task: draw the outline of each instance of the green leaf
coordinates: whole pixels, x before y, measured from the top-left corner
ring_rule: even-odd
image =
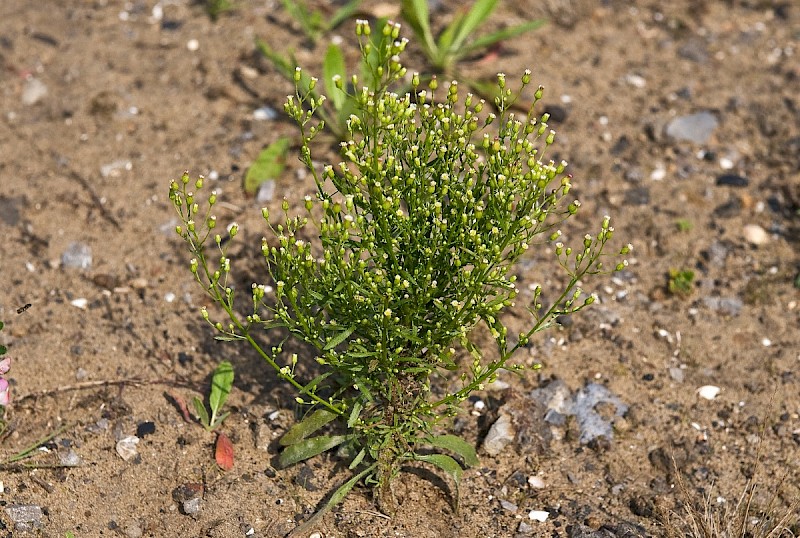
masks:
[[[293,426],[278,442],[283,446],[293,445],[301,441],[338,417],[338,415],[325,409],[318,409],[307,416],[301,421]]]
[[[338,9],[337,9],[331,17],[327,25],[328,29],[334,29],[347,19],[357,12],[362,0],[352,0]]]
[[[284,468],[317,455],[341,444],[350,438],[341,434],[336,436],[319,436],[302,440],[289,446],[283,450],[279,457],[279,464]]]
[[[320,375],[316,377],[310,382],[303,387],[299,392],[299,395],[313,393],[313,389],[315,389],[321,382],[333,373],[329,371]]]
[[[439,468],[449,475],[454,481],[456,488],[456,492],[454,506],[455,510],[457,511],[460,494],[460,482],[463,471],[461,467],[452,457],[442,454],[432,454],[430,455],[415,455],[415,459],[421,461],[431,464]]]
[[[348,418],[347,424],[348,428],[353,428],[360,414],[363,409],[363,404],[360,400],[356,400],[353,404],[352,409]]]
[[[245,177],[243,187],[246,193],[251,194],[255,194],[262,183],[268,180],[275,180],[282,172],[285,166],[286,156],[288,152],[291,140],[287,137],[281,137],[263,149],[248,170]]]
[[[217,367],[213,375],[209,400],[209,404],[212,414],[213,418],[223,406],[231,390],[234,379],[234,370],[232,364],[228,361],[222,361]]]
[[[195,409],[195,414],[197,418],[203,426],[207,429],[211,427],[209,418],[208,413],[202,400],[198,397],[194,397],[192,401],[193,405]]]
[[[422,40],[427,53],[428,57],[432,58],[437,55],[437,48],[430,27],[428,5],[428,0],[403,0],[401,6],[401,14],[403,18],[409,25],[416,35],[418,39]]]
[[[341,79],[343,84],[346,83],[346,70],[344,56],[340,47],[335,44],[331,44],[328,48],[324,59],[323,68],[324,83],[327,94],[333,103],[334,107],[337,111],[343,109],[347,98],[345,92],[336,87],[332,79],[338,75]]]
[[[475,40],[469,44],[461,48],[461,56],[463,56],[492,45],[500,41],[507,40],[527,32],[537,29],[547,23],[543,20],[533,20],[513,27],[504,29],[481,37]]]
[[[339,345],[355,331],[356,327],[353,326],[346,329],[331,339],[327,340],[326,344],[323,349],[323,351],[329,351]]]
[[[490,15],[497,5],[497,0],[478,0],[462,20],[458,32],[453,40],[452,47],[453,51],[460,51],[465,41]]]
[[[432,446],[450,451],[461,457],[466,465],[472,467],[479,465],[479,461],[475,450],[473,446],[460,437],[453,435],[441,435],[428,438],[426,441]]]
[[[315,528],[325,514],[342,501],[357,483],[376,468],[377,464],[375,463],[370,466],[347,481],[334,492],[326,504],[308,520],[293,530],[290,536],[299,536],[306,535]]]
[[[361,462],[365,456],[366,454],[366,448],[362,448],[359,452],[353,459],[349,465],[348,468],[351,470],[355,469]]]

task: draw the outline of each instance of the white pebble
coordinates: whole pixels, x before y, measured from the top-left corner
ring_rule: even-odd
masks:
[[[654,181],[659,181],[663,180],[666,176],[666,170],[662,165],[657,165],[657,167],[652,171],[650,175],[650,179]]]
[[[545,485],[544,481],[541,477],[537,476],[530,476],[527,481],[530,487],[534,489],[544,489]]]
[[[84,298],[78,298],[71,301],[70,304],[78,308],[82,309],[86,309],[86,308],[88,304],[88,300]]]
[[[769,234],[761,226],[754,224],[749,224],[744,226],[743,231],[744,238],[750,243],[754,245],[761,245],[766,244],[769,240]]]
[[[118,441],[115,448],[118,455],[125,461],[129,461],[137,455],[137,446],[140,440],[137,436],[128,436]]]
[[[171,303],[175,300],[176,296],[174,293],[169,292],[165,294],[164,299],[166,302]]]
[[[192,39],[187,42],[186,46],[189,51],[193,52],[198,50],[199,48],[199,41],[196,39]]]
[[[768,338],[763,338],[761,342],[764,347],[770,347],[772,343],[770,339]]]
[[[703,398],[708,400],[712,400],[716,398],[716,396],[720,393],[721,389],[719,387],[710,385],[700,387],[697,391],[698,395]]]
[[[721,169],[725,170],[729,170],[733,168],[734,166],[734,162],[730,159],[726,157],[722,157],[724,158],[720,158],[719,163]]]
[[[544,511],[534,510],[529,513],[529,519],[541,522],[545,522],[549,517],[549,511]]]

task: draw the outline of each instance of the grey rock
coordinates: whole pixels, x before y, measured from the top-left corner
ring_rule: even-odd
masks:
[[[183,501],[182,506],[182,512],[186,515],[195,515],[199,513],[202,507],[202,498],[198,497],[194,497]]]
[[[43,528],[43,512],[40,506],[31,504],[7,505],[4,510],[14,525],[15,531],[25,532],[32,531]]]
[[[595,410],[596,406],[602,403],[612,404],[616,408],[615,415],[620,418],[627,412],[628,408],[624,403],[605,386],[597,383],[591,383],[576,393],[573,404],[573,413],[577,420],[581,432],[580,443],[586,444],[600,437],[605,437],[609,440],[613,438],[613,432],[612,423],[603,417]]]
[[[493,456],[497,455],[507,446],[514,441],[516,432],[512,422],[511,418],[508,414],[502,413],[491,427],[484,440],[483,444],[483,448],[486,453]]]
[[[274,180],[266,180],[261,183],[257,192],[256,198],[257,202],[262,203],[268,202],[273,200],[275,191],[276,185]]]
[[[580,444],[586,444],[600,437],[613,438],[612,419],[604,418],[594,409],[601,404],[611,404],[614,408],[614,416],[621,417],[628,411],[628,406],[602,384],[590,383],[573,395],[563,381],[557,380],[542,388],[532,391],[531,397],[546,407],[545,420],[549,423],[555,425],[563,425],[566,421],[566,416],[575,416],[580,432]]]
[[[644,186],[628,189],[624,194],[624,200],[627,205],[641,206],[645,206],[649,204],[651,199],[649,187]]]
[[[711,296],[703,298],[703,302],[706,307],[720,314],[727,315],[733,317],[737,316],[743,306],[743,301],[736,297],[725,297]]]
[[[69,449],[67,452],[58,452],[59,464],[65,467],[75,467],[79,466],[83,463],[82,459],[73,449]]]
[[[260,121],[268,121],[275,120],[278,116],[277,112],[272,108],[268,106],[264,106],[257,109],[253,111],[253,119]]]
[[[66,267],[84,269],[89,269],[92,264],[92,255],[91,248],[87,245],[83,243],[74,242],[69,244],[66,250],[62,253],[61,260],[62,266]]]
[[[666,127],[666,133],[668,137],[678,141],[686,141],[698,144],[705,144],[711,136],[718,125],[718,121],[715,115],[708,111],[704,111],[699,113],[678,117],[669,122]]]
[[[509,501],[501,499],[500,502],[501,507],[505,510],[511,512],[515,512],[518,510],[518,506],[515,504]]]
[[[694,62],[702,64],[707,62],[709,57],[707,48],[705,43],[698,39],[690,39],[678,48],[677,52],[679,56]]]
[[[676,367],[669,367],[669,373],[671,378],[678,383],[683,383],[685,378],[685,372],[682,368]]]
[[[749,186],[749,180],[745,177],[735,174],[724,174],[717,177],[715,183],[718,186],[745,187]]]
[[[533,532],[533,527],[529,524],[523,521],[521,521],[517,529],[517,533],[524,535],[525,535],[529,534]]]

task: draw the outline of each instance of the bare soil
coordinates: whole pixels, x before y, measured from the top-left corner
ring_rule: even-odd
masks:
[[[531,67],[559,135],[558,156],[568,159],[582,206],[572,236],[596,229],[604,213],[613,215],[617,236],[635,243],[635,256],[627,273],[586,282],[600,294],[600,303],[540,337],[521,363],[543,362],[544,369],[481,395],[485,409],[468,409],[452,426],[478,447],[497,415],[513,412],[518,439],[497,456],[481,455],[481,467],[465,471],[459,514],[453,514],[451,485],[426,469],[412,469],[395,484],[400,507],[392,519],[377,513],[368,490],[358,489],[319,526],[324,537],[665,536],[689,504],[709,496],[715,510],[734,505],[751,477],[759,486],[751,509],[755,519],[791,510],[796,535],[800,494],[800,292],[794,283],[800,269],[800,7],[791,2],[741,1],[504,2],[487,25],[497,28],[542,15],[553,19],[548,26],[461,65],[469,76],[516,75]],[[296,420],[293,399],[248,349],[216,341],[197,311],[207,301],[191,278],[166,188],[184,169],[209,176],[225,203],[220,221],[238,220],[244,231],[235,253],[257,272],[261,204],[241,192],[242,175],[263,146],[294,130],[280,110],[291,87],[253,48],[257,35],[279,50],[294,50],[300,63],[316,73],[329,36],[312,48],[278,2],[243,0],[213,23],[199,4],[178,1],[4,0],[0,6],[0,316],[7,326],[0,336],[12,355],[13,401],[1,453],[10,455],[59,427],[67,426],[35,460],[50,465],[74,451],[82,462],[77,467],[0,470],[0,535],[24,535],[11,519],[7,508],[28,503],[43,508],[38,536],[281,536],[313,511],[325,494],[346,477],[344,464],[331,453],[287,470],[277,470],[275,440]],[[614,438],[582,445],[573,421],[552,429],[529,399],[530,391],[560,379],[574,392],[589,382],[603,383],[630,408],[622,418],[614,418]],[[189,398],[203,393],[215,363],[232,359],[238,374],[223,431],[234,441],[234,470],[222,472],[213,461],[214,435],[184,421],[167,392]],[[711,112],[719,124],[702,144],[673,139],[664,133],[671,119],[703,111]],[[284,195],[294,204],[314,188],[292,157],[269,206],[277,210]],[[555,282],[553,256],[537,250],[520,266],[520,285]],[[124,462],[114,444],[148,421],[156,428],[137,445],[138,457]],[[72,242],[90,246],[92,263],[86,270],[62,266],[62,255]],[[694,288],[685,296],[668,292],[669,270],[694,270]],[[447,1],[433,13],[436,25],[446,23],[460,4]],[[252,112],[266,105],[279,112],[274,120],[255,120]],[[722,389],[713,401],[700,397],[697,389],[708,384]],[[427,70],[411,43],[410,69]],[[200,498],[199,511],[186,514],[184,499]],[[545,523],[529,519],[532,509],[550,513]],[[336,31],[350,44],[351,22]],[[767,234],[754,237],[747,225],[759,225]],[[531,487],[529,477],[539,477],[544,487]],[[47,93],[33,95],[40,81]]]

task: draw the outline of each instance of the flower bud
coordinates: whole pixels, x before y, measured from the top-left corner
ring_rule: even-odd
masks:
[[[302,70],[298,65],[295,69],[294,76],[294,82],[296,83],[300,82],[302,74]]]

